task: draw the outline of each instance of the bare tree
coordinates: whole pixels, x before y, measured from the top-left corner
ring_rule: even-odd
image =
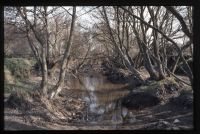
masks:
[[[64,83],[64,79],[65,77],[66,71],[70,56],[71,47],[73,39],[74,29],[75,24],[76,12],[76,8],[74,5],[73,10],[71,25],[70,34],[67,42],[66,43],[66,47],[62,61],[61,67],[60,69],[60,73],[59,80],[55,87],[53,89],[51,93],[49,94],[51,94],[51,98],[53,98],[57,96],[57,95],[62,89]]]
[[[158,58],[157,65],[158,65],[159,79],[164,79],[165,77],[164,70],[163,72],[163,67],[161,63],[162,63],[161,60],[159,52],[159,48],[158,35],[157,31],[153,30],[153,36],[154,38],[152,44],[153,44],[154,52],[155,56]],[[152,9],[149,7],[147,7],[153,22],[153,26],[157,28],[158,28],[158,21],[157,23],[158,19],[156,18],[158,18],[158,14],[160,9],[160,7],[157,8],[156,13],[154,13],[153,9]]]
[[[115,47],[117,51],[126,63],[128,67],[128,68],[132,73],[133,71],[133,73],[141,82],[145,82],[144,81],[141,76],[141,75],[135,68],[131,66],[131,64],[126,55],[123,54],[125,53],[123,53],[121,48],[117,45],[116,40],[114,38],[110,25],[107,15],[105,7],[103,7],[103,9],[105,20],[107,24],[108,29],[110,34],[111,39],[113,43],[113,44]]]
[[[33,21],[36,23],[32,24],[27,15],[27,11],[26,7],[17,7],[17,9],[20,15],[24,21],[26,25],[27,36],[29,40],[29,44],[32,46],[32,50],[34,50],[34,48],[37,48],[33,46],[33,43],[31,43],[29,33],[30,29],[32,31],[35,37],[39,43],[41,47],[41,56],[42,76],[42,80],[41,84],[42,92],[44,95],[47,95],[47,83],[48,79],[47,68],[46,56],[47,46],[47,40],[44,36],[44,34],[42,34],[42,32],[38,30],[36,26],[37,26],[36,21],[37,20]],[[35,11],[36,9],[34,8],[34,16],[36,16],[36,12]],[[43,26],[46,27],[46,25]],[[45,11],[45,6],[44,9]],[[36,52],[35,53],[36,55]],[[39,61],[39,58],[38,59]]]
[[[127,12],[133,17],[138,20],[140,20],[140,22],[151,28],[157,32],[165,38],[168,42],[172,43],[172,45],[173,45],[180,56],[181,59],[186,66],[188,68],[189,72],[187,75],[190,79],[191,83],[193,79],[193,75],[191,70],[188,64],[183,55],[183,54],[182,50],[176,42],[165,34],[164,32],[154,26],[153,26],[140,17],[139,17],[136,15],[135,15],[130,11],[124,7],[119,7],[121,8]]]

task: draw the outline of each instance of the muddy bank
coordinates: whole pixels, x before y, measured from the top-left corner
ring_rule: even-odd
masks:
[[[13,92],[5,102],[5,130],[20,129],[33,129],[80,130],[110,130],[127,129],[131,130],[140,129],[189,129],[193,128],[192,123],[193,118],[192,117],[193,113],[191,105],[193,104],[193,98],[192,89],[177,82],[173,78],[168,78],[159,82],[148,80],[144,86],[136,79],[127,70],[108,67],[107,65],[98,65],[97,67],[86,65],[81,68],[81,71],[76,76],[70,75],[66,75],[66,84],[57,99],[49,100],[39,96],[35,90],[36,88],[29,92]],[[37,80],[39,81],[34,81],[38,86],[41,79],[32,78],[31,80]],[[57,83],[53,79],[49,81],[51,85]],[[181,92],[185,90],[185,94]]]
[[[28,115],[28,113],[23,114],[21,111],[13,109],[7,108],[6,107],[4,111],[5,117],[4,116],[5,124],[5,130],[60,130],[139,130],[157,129],[162,130],[183,130],[192,129],[193,127],[193,113],[191,110],[187,109],[178,108],[174,105],[170,103],[163,105],[158,105],[154,107],[148,108],[138,111],[131,110],[134,115],[132,122],[127,120],[123,123],[120,123],[116,124],[115,122],[113,123],[109,120],[104,120],[106,121],[96,124],[98,123],[87,122],[89,123],[67,123],[52,121],[54,122],[46,121],[42,120],[42,116],[38,116],[33,114],[32,115]]]
[[[5,102],[5,130],[11,130],[37,129],[76,130],[112,130],[127,129],[131,130],[142,129],[169,129],[173,130],[180,129],[193,129],[193,113],[191,105],[193,100],[192,89],[188,90],[189,94],[182,95],[181,90],[179,88],[184,90],[181,86],[176,88],[173,84],[164,82],[162,83],[151,82],[147,85],[140,86],[131,90],[126,88],[127,85],[114,84],[102,76],[88,75],[88,74],[80,80],[86,84],[82,85],[77,81],[71,82],[70,89],[63,89],[61,93],[57,99],[52,101],[48,101],[44,99],[37,99],[37,95],[32,99],[32,95],[20,93],[12,95],[11,102]],[[137,99],[134,97],[129,97],[133,92],[135,93],[144,92],[158,97],[160,102],[155,105],[148,106],[137,108],[127,108],[127,114],[123,118],[122,112],[122,108],[118,100],[125,98],[134,98],[134,103],[140,106],[143,105],[140,99],[146,99],[146,97],[140,97]],[[91,98],[91,100],[88,99],[88,91]]]

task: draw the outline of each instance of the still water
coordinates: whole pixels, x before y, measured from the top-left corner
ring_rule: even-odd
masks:
[[[122,122],[122,118],[123,112],[119,104],[119,102],[117,102],[118,99],[126,95],[130,92],[127,87],[128,87],[128,84],[118,84],[109,82],[106,78],[106,77],[99,74],[96,74],[92,73],[92,75],[86,74],[82,74],[78,76],[78,78],[79,79],[71,77],[67,79],[69,79],[68,84],[71,90],[70,90],[66,90],[73,95],[77,95],[77,97],[80,97],[86,101],[88,105],[87,112],[88,116],[86,120],[86,121],[93,122],[105,121]],[[127,112],[127,109],[125,109],[125,112]]]

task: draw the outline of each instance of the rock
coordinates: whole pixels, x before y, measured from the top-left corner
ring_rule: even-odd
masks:
[[[163,124],[166,125],[170,125],[170,123],[166,121],[162,121]]]
[[[172,122],[175,123],[173,124],[180,123],[180,120],[176,119]]]
[[[132,92],[126,96],[122,99],[122,106],[124,106],[131,109],[139,109],[152,106],[159,104],[160,100],[156,97],[150,94],[151,93],[139,92]]]
[[[189,92],[183,91],[182,91],[179,96],[171,99],[170,102],[171,102],[176,105],[180,107],[187,108],[188,108],[188,109],[193,107],[193,94]]]

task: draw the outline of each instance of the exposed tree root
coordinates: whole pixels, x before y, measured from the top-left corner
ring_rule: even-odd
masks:
[[[39,108],[39,107],[43,109],[42,111],[48,111],[49,118],[54,118],[58,120],[63,120],[61,121],[69,122],[75,119],[82,119],[85,114],[84,113],[86,105],[87,104],[83,101],[79,99],[77,100],[73,98],[65,97],[58,97],[53,99],[49,99],[45,96],[39,94],[39,92],[31,92],[19,91],[15,91],[17,92],[13,92],[8,99],[7,103],[10,107],[21,110],[26,114],[27,113],[33,109],[37,109],[39,110],[35,110],[38,111],[42,112],[37,108]]]

